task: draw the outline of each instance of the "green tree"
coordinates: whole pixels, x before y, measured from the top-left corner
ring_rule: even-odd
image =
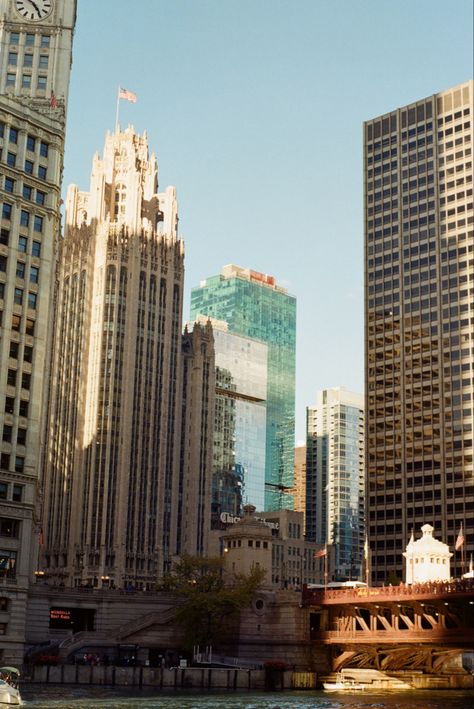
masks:
[[[388,576],[385,582],[386,585],[398,586],[401,582],[401,580],[398,576],[396,572],[392,570]]]
[[[160,589],[175,593],[180,600],[176,616],[177,621],[185,630],[185,645],[188,650],[197,645],[204,647],[210,645],[216,646],[239,615],[240,610],[250,605],[252,597],[263,581],[265,574],[263,569],[256,567],[248,574],[230,574],[224,570],[223,560],[217,556],[207,558],[184,555],[174,566],[171,572],[164,578]]]

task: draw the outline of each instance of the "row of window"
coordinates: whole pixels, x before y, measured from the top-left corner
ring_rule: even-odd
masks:
[[[36,310],[38,301],[38,293],[28,292],[26,301],[28,309]],[[17,305],[22,306],[24,302],[24,296],[25,294],[23,288],[15,288],[14,293],[14,304]],[[0,299],[4,299],[5,295],[5,284],[0,282]],[[16,320],[14,324],[12,321],[12,329],[18,331],[20,324],[20,322]],[[0,262],[3,257],[0,256]],[[24,266],[24,263],[19,265]],[[16,316],[17,318],[20,316]]]
[[[26,149],[31,152],[35,152],[37,144],[39,144],[39,153],[41,157],[48,158],[49,146],[47,142],[38,140],[33,136],[28,134],[26,141]],[[18,145],[19,131],[16,127],[10,126],[8,133],[8,140],[10,144]],[[6,127],[4,123],[0,121],[0,138],[6,137]]]
[[[24,199],[32,201],[35,196],[35,202],[39,205],[43,206],[45,203],[46,193],[40,190],[34,191],[33,187],[25,183],[24,182],[22,190],[22,195]],[[4,191],[13,194],[16,192],[16,182],[13,178],[6,176],[4,180]]]
[[[21,76],[21,88],[31,88],[32,84],[32,78],[31,74],[27,74],[23,73]],[[43,75],[38,75],[36,83],[36,88],[40,90],[45,90],[47,87],[47,76]],[[12,87],[16,85],[16,73],[8,72],[6,79],[6,87]]]
[[[0,500],[9,500],[15,502],[23,502],[23,497],[24,485],[18,484],[17,483],[9,484],[9,483],[0,481]]]
[[[5,518],[0,518],[0,536],[2,537],[19,538],[20,534],[20,526],[21,522],[17,519]]]
[[[21,261],[17,261],[16,272],[16,278],[24,281],[26,274],[26,264]],[[30,283],[34,284],[38,284],[39,280],[39,268],[35,266],[30,266],[29,273],[29,279]],[[0,255],[0,272],[6,272],[7,258],[4,256]],[[3,298],[3,292],[1,296]],[[1,285],[6,285],[2,283]]]
[[[7,385],[15,387],[17,383],[18,374],[18,370],[14,369],[7,369]],[[31,379],[32,375],[28,372],[23,372],[21,376],[21,388],[26,390],[30,390],[31,386]]]
[[[2,440],[7,443],[13,443],[13,427],[4,423]],[[18,428],[17,432],[16,443],[19,445],[26,445],[27,429],[22,428]]]
[[[11,459],[14,458],[14,471],[17,473],[24,473],[25,457],[18,455],[12,456],[7,453],[0,453],[0,468],[3,470],[10,471]]]
[[[0,574],[4,577],[12,579],[16,578],[17,553],[16,551],[6,550],[0,550]],[[5,626],[5,633],[6,631],[6,624],[1,624]],[[1,629],[0,632],[1,635]]]
[[[11,168],[16,168],[16,154],[12,152],[7,152],[6,162],[7,166]],[[35,174],[34,169],[35,166],[33,161],[29,160],[25,160],[24,167],[24,171],[28,174],[33,176]],[[47,167],[43,165],[38,165],[36,173],[37,177],[42,180],[46,180],[47,176]],[[0,159],[1,157],[1,151],[0,153]]]
[[[39,39],[38,44],[43,48],[49,48],[51,39],[50,35],[44,34],[35,35],[34,33],[21,34],[18,32],[10,32],[9,37],[9,43],[16,46],[20,45],[20,38],[24,38],[24,46],[35,46],[35,39],[38,35]]]
[[[18,52],[14,51],[10,51],[8,55],[8,65],[11,67],[17,67],[19,64],[18,60],[19,56]],[[23,67],[28,68],[32,68],[34,55],[30,52],[25,52],[22,63]],[[40,54],[38,62],[39,69],[48,69],[49,61],[49,54]]]
[[[28,237],[24,236],[19,236],[18,241],[18,251],[22,253],[28,253]],[[39,259],[41,255],[41,242],[34,240],[33,239],[31,247],[31,255]],[[9,230],[5,228],[1,228],[0,235],[0,244],[7,246],[9,245],[10,234]],[[0,270],[7,270],[3,269],[0,266]]]
[[[16,332],[20,332],[22,325],[22,317],[16,313],[12,315],[11,327],[12,331]],[[29,336],[33,336],[35,328],[35,321],[29,318],[26,318],[25,330],[25,334]],[[0,327],[3,323],[3,311],[0,311]]]
[[[34,232],[41,233],[43,232],[44,219],[42,216],[35,214],[32,215],[29,211],[21,209],[20,214],[20,226],[28,228],[32,222]],[[3,220],[11,221],[13,212],[13,205],[9,203],[5,202],[2,205],[2,211],[1,215]]]

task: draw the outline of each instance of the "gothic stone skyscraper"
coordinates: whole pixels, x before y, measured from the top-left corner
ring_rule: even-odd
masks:
[[[436,536],[452,545],[462,522],[465,529],[467,559],[474,548],[473,411],[474,371],[474,223],[472,182],[473,104],[474,83],[470,81],[366,122],[364,129],[365,177],[365,306],[368,526],[374,582],[381,583],[395,573],[402,579],[403,551],[412,531],[429,522],[434,528]],[[457,573],[462,572],[457,552]]]
[[[67,579],[67,584],[99,583],[102,576],[115,585],[150,585],[165,571],[177,549],[191,553],[204,549],[203,520],[198,521],[198,540],[192,538],[188,518],[186,538],[177,539],[178,496],[182,502],[186,481],[180,474],[181,399],[182,395],[182,345],[181,336],[184,246],[178,235],[178,218],[175,188],[158,193],[156,158],[149,155],[147,138],[129,129],[106,136],[103,158],[94,156],[89,193],[80,192],[74,185],[69,188],[66,207],[66,229],[59,256],[58,289],[44,506],[45,570],[50,577]],[[208,507],[201,505],[201,495],[210,503],[210,477],[195,496],[190,515],[207,514]],[[184,393],[188,400],[193,390],[189,382]]]
[[[35,512],[39,482],[45,395],[50,347],[50,319],[55,255],[59,230],[59,208],[66,112],[72,55],[72,41],[76,15],[76,0],[49,1],[40,3],[27,3],[20,0],[0,0],[0,204],[1,208],[0,257],[0,411],[1,451],[0,490],[1,510],[0,577],[5,578],[9,591],[2,600],[2,646],[5,660],[21,662],[25,601],[29,583],[34,576],[37,560],[37,544],[40,527]]]

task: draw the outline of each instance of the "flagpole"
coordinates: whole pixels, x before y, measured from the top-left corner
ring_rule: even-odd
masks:
[[[367,587],[369,584],[369,548],[368,535],[366,534],[364,546],[365,568],[365,580]]]
[[[461,533],[463,537],[463,539],[461,549],[461,570],[462,568],[461,574],[461,578],[462,578],[465,572],[465,560],[464,545],[464,536],[463,525],[461,522]]]
[[[115,129],[116,134],[118,130],[119,119],[119,115],[120,95],[120,87],[119,85],[117,92],[117,99],[116,110]]]
[[[454,552],[453,559],[454,565],[453,574],[453,578],[456,579],[456,572],[457,568],[456,559],[457,554],[456,543],[457,538],[456,533],[456,528],[454,525]]]
[[[328,560],[327,543],[325,547],[324,564],[324,581],[325,591],[327,590],[328,576]]]

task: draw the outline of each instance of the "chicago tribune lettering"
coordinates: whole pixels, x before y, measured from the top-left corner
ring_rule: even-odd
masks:
[[[234,524],[240,521],[242,518],[238,516],[234,516],[226,512],[222,512],[220,516],[220,521],[225,524]],[[258,517],[253,518],[262,522],[271,529],[279,530],[279,522],[275,522],[267,521],[266,519]]]

